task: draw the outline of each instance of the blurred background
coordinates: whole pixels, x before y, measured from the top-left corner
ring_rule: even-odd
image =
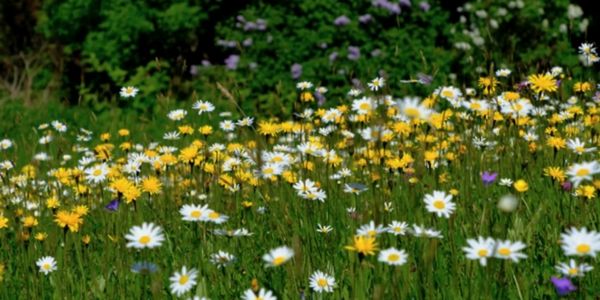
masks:
[[[0,2],[0,104],[3,118],[9,120],[0,127],[8,131],[16,120],[27,119],[26,110],[43,108],[45,118],[69,116],[71,110],[94,114],[94,118],[115,118],[115,112],[150,119],[181,101],[209,100],[219,107],[230,107],[232,101],[248,115],[287,117],[297,96],[294,83],[306,80],[327,88],[327,92],[319,96],[320,105],[340,103],[352,85],[359,88],[374,77],[384,76],[393,96],[430,93],[436,85],[469,86],[491,71],[503,67],[513,70],[515,84],[530,72],[543,72],[554,66],[562,66],[570,76],[595,77],[598,70],[582,67],[577,50],[580,42],[597,42],[600,34],[593,12],[597,10],[593,0],[471,0],[404,0],[344,1],[322,0],[259,1],[251,0],[22,0]],[[130,85],[140,88],[140,93],[132,100],[119,99],[119,88]],[[425,78],[432,84],[403,84],[401,80]]]

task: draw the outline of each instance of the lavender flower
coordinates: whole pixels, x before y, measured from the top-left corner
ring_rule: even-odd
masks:
[[[329,61],[332,62],[336,60],[338,56],[338,52],[332,52],[329,56]]]
[[[555,287],[558,295],[563,296],[568,294],[578,289],[577,288],[568,278],[559,278],[553,277],[552,276],[551,281]]]
[[[256,20],[257,30],[262,31],[266,30],[267,26],[267,21],[263,19],[258,19]]]
[[[207,67],[211,66],[211,64],[209,60],[204,59],[204,60],[201,61],[202,66]]]
[[[318,92],[315,92],[314,95],[317,100],[317,104],[319,107],[323,105],[325,103],[326,99],[324,95]]]
[[[422,11],[426,12],[430,10],[431,7],[429,3],[427,2],[422,2],[419,4],[419,8],[420,7]]]
[[[302,74],[302,65],[296,63],[291,66],[291,75],[293,79],[299,79]]]
[[[402,6],[407,7],[411,7],[411,5],[412,5],[410,0],[400,0],[399,3]]]
[[[387,0],[377,0],[373,2],[373,6],[383,8],[389,11],[390,13],[395,14],[400,14],[401,10],[400,5],[396,3],[392,3]]]
[[[226,58],[225,61],[226,69],[233,70],[237,69],[238,64],[241,56],[233,54]]]
[[[493,183],[497,178],[498,173],[485,171],[481,175],[481,179],[484,185],[487,186]]]
[[[431,84],[433,80],[433,77],[429,75],[421,73],[418,73],[417,75],[418,81],[420,84],[427,85]]]
[[[359,22],[364,24],[368,23],[372,20],[372,16],[370,14],[367,14],[359,16]]]
[[[248,47],[249,47],[253,44],[253,40],[252,38],[248,38],[243,41],[243,46]]]
[[[190,68],[189,73],[190,71],[190,75],[195,76],[198,74],[198,69],[199,69],[197,65],[191,65]]]
[[[244,23],[244,31],[252,31],[257,29],[258,28],[256,23],[252,22],[248,22]]]
[[[347,58],[354,61],[359,59],[360,57],[360,48],[355,46],[349,46],[348,49],[348,53]]]
[[[338,17],[334,20],[334,24],[337,26],[344,26],[350,24],[350,20],[347,16],[343,15]]]

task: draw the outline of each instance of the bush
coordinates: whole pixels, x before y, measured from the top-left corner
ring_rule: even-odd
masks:
[[[150,109],[159,97],[173,99],[208,97],[216,104],[234,101],[248,113],[288,115],[297,96],[292,84],[304,79],[329,89],[321,103],[339,103],[348,91],[344,87],[350,82],[356,87],[365,86],[365,80],[380,76],[385,77],[389,88],[399,94],[423,92],[428,86],[405,83],[401,80],[415,79],[420,73],[432,76],[434,84],[452,84],[471,81],[495,68],[504,66],[523,73],[546,71],[558,62],[580,74],[574,39],[578,41],[589,24],[580,8],[565,0],[550,1],[538,0],[461,1],[389,0],[356,0],[340,2],[331,0],[277,1],[167,0],[163,1],[147,0],[134,1],[118,0],[50,0],[43,3],[37,28],[46,40],[62,46],[63,53],[60,67],[66,98],[79,103],[89,103],[99,110],[110,109],[109,100],[114,100],[120,87],[126,85],[135,85],[142,91],[131,106],[142,111]],[[459,2],[460,8],[456,9],[449,2]]]

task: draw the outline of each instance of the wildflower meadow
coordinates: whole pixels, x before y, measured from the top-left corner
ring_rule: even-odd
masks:
[[[597,196],[600,185],[600,90],[597,63],[600,59],[594,42],[569,40],[587,28],[581,7],[562,0],[542,8],[557,16],[543,40],[554,45],[551,61],[530,47],[531,58],[517,56],[503,62],[504,46],[485,56],[486,43],[510,40],[488,40],[481,28],[496,29],[487,14],[497,16],[496,27],[519,11],[533,19],[536,1],[500,1],[494,4],[473,1],[457,8],[460,13],[479,18],[453,24],[462,34],[445,32],[455,44],[445,51],[441,44],[417,54],[413,48],[403,55],[420,64],[389,72],[377,70],[404,65],[397,57],[387,62],[384,55],[394,52],[375,39],[364,44],[382,48],[368,59],[356,44],[339,44],[334,56],[319,50],[293,49],[286,53],[297,60],[283,71],[277,70],[286,58],[269,52],[257,37],[241,44],[216,38],[218,46],[241,51],[227,56],[220,67],[205,61],[185,77],[158,58],[135,70],[119,70],[136,59],[139,45],[127,47],[111,61],[99,59],[122,40],[96,48],[93,43],[112,38],[108,20],[88,36],[82,49],[72,45],[74,27],[52,32],[51,26],[84,18],[91,1],[49,1],[43,4],[39,33],[62,39],[65,53],[79,53],[87,66],[76,76],[83,82],[57,90],[54,83],[70,84],[69,57],[48,88],[31,87],[26,100],[19,91],[2,102],[0,129],[0,298],[5,299],[553,299],[595,299],[600,297],[600,203]],[[429,16],[445,16],[445,8],[437,1],[376,1],[353,6],[368,12],[337,12],[320,27],[325,35],[337,30],[342,34],[374,36],[356,27],[391,20],[417,25]],[[202,34],[185,22],[208,22],[210,15],[189,0],[164,9],[143,1],[149,14],[136,15],[134,4],[121,2],[123,15],[103,6],[101,16],[113,22],[121,16],[140,16],[132,32],[166,32],[165,46],[173,44],[183,29]],[[242,10],[248,14],[216,26],[218,32],[234,37],[273,30],[274,43],[307,46],[295,40],[301,27],[291,24],[287,36],[273,28],[283,28],[279,15],[290,6],[252,3]],[[414,39],[417,44],[437,43],[441,27]],[[34,103],[45,91],[63,95],[68,101]],[[351,68],[330,66],[338,60],[358,64],[350,80],[340,80]],[[470,57],[435,57],[441,52],[474,51]],[[400,37],[410,33],[389,25],[387,37]],[[246,65],[265,56],[271,57],[273,64]],[[70,19],[68,5],[80,5]],[[299,8],[308,9],[317,2],[305,1]],[[159,20],[156,28],[142,16]],[[257,69],[250,76],[241,68]],[[213,2],[209,12],[221,11]],[[442,26],[436,18],[431,28]],[[309,52],[315,57],[301,60]]]

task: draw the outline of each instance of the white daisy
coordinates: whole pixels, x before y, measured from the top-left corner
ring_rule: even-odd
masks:
[[[223,268],[228,265],[235,260],[235,256],[227,252],[221,250],[216,253],[212,254],[209,260],[219,268]]]
[[[381,233],[385,232],[387,230],[381,224],[379,225],[375,225],[374,221],[370,221],[370,222],[371,223],[362,225],[361,227],[357,229],[356,234],[357,235],[361,236],[374,237]]]
[[[286,246],[281,246],[270,251],[262,257],[268,267],[279,266],[286,262],[293,257],[294,251],[290,248]]]
[[[479,260],[479,263],[483,266],[487,266],[487,259],[493,256],[494,252],[495,243],[494,239],[490,238],[486,238],[479,236],[477,240],[473,239],[468,239],[467,242],[469,246],[467,247],[463,247],[463,251],[465,251],[466,257],[472,260]]]
[[[577,163],[569,167],[570,168],[566,171],[566,175],[569,175],[569,180],[577,187],[582,181],[587,180],[592,180],[593,175],[600,173],[600,165],[596,161],[587,162]]]
[[[377,107],[376,102],[372,99],[368,97],[362,97],[364,98],[357,99],[353,101],[352,106],[352,110],[356,112],[359,115],[364,115],[368,114],[374,110]]]
[[[50,256],[46,256],[37,260],[36,264],[39,268],[39,271],[47,275],[52,272],[58,269],[57,268],[56,262],[54,258]]]
[[[120,91],[120,96],[126,98],[135,97],[139,90],[139,89],[136,88],[132,86],[127,86],[129,87],[122,87]]]
[[[392,247],[381,251],[378,256],[378,261],[386,263],[390,265],[397,265],[397,266],[405,264],[407,261],[408,256],[404,250],[399,250]]]
[[[368,87],[373,91],[377,91],[385,85],[385,79],[381,77],[377,77],[368,83]]]
[[[188,270],[186,266],[183,266],[180,272],[175,272],[169,279],[171,282],[170,287],[172,295],[173,294],[180,296],[189,291],[196,285],[197,271],[193,268]]]
[[[527,246],[520,241],[514,242],[514,243],[508,240],[502,241],[498,240],[496,246],[495,257],[502,259],[510,259],[515,262],[517,262],[521,259],[527,258],[527,255],[519,252]]]
[[[129,234],[125,235],[125,237],[129,242],[127,243],[127,247],[132,247],[140,249],[145,248],[152,248],[160,246],[164,240],[164,237],[162,233],[162,229],[152,223],[143,223],[142,226],[135,226],[131,228]]]
[[[213,104],[209,102],[201,100],[198,101],[194,103],[192,108],[198,110],[198,114],[200,115],[205,112],[210,112],[214,111],[215,108]]]
[[[298,82],[296,86],[298,88],[296,89],[304,90],[309,89],[313,87],[313,85],[312,83],[307,81],[302,81],[304,82]]]
[[[179,211],[182,216],[182,220],[195,222],[202,221],[206,220],[210,211],[212,211],[208,208],[208,204],[203,206],[191,204],[184,204]]]
[[[182,109],[177,109],[169,112],[167,116],[168,118],[174,121],[179,121],[183,119],[187,115],[187,111]]]
[[[424,199],[424,201],[426,204],[426,209],[430,212],[435,213],[438,217],[442,217],[449,218],[450,214],[454,212],[455,208],[455,204],[451,201],[453,196],[442,191],[435,191],[431,194],[427,194]]]
[[[309,284],[312,289],[317,293],[328,292],[332,292],[335,285],[335,278],[327,274],[320,271],[315,271],[309,278]]]
[[[276,300],[278,299],[274,296],[272,291],[261,288],[258,293],[259,294],[255,294],[252,289],[249,289],[245,291],[241,298],[243,300]]]
[[[390,233],[394,235],[405,235],[407,231],[408,227],[408,224],[405,222],[392,221],[388,226],[387,229],[386,227],[388,233]]]
[[[561,241],[563,250],[567,256],[589,256],[596,257],[596,253],[600,251],[600,234],[595,231],[588,231],[587,228],[578,229],[574,227],[572,227],[565,232],[561,234]]]
[[[496,71],[495,73],[497,77],[507,77],[511,74],[511,70],[504,68]]]
[[[569,139],[567,142],[567,147],[576,154],[579,155],[583,155],[581,154],[596,151],[596,147],[592,147],[588,148],[585,147],[585,143],[580,140],[579,138],[574,138],[576,139]]]
[[[85,169],[86,179],[88,182],[95,183],[100,183],[104,181],[109,172],[109,170],[108,166],[104,163],[100,164],[98,164],[90,168]]]
[[[574,259],[570,259],[569,263],[559,263],[556,267],[557,270],[562,274],[566,276],[573,277],[583,277],[586,272],[590,271],[594,268],[588,264],[584,263],[580,264],[577,264]]]

